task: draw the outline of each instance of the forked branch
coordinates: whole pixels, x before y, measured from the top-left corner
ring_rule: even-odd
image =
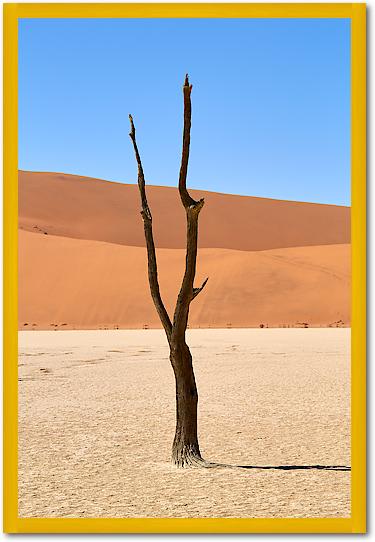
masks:
[[[184,117],[183,140],[181,164],[179,182],[179,192],[182,203],[186,210],[187,224],[187,242],[185,272],[175,308],[172,331],[173,339],[183,339],[184,337],[187,325],[190,305],[191,301],[198,295],[207,282],[207,278],[201,288],[194,288],[194,280],[196,271],[196,267],[198,236],[198,222],[199,214],[204,204],[204,198],[196,201],[189,195],[186,186],[190,141],[191,117],[191,95],[192,85],[190,85],[188,75],[186,75],[183,88],[184,100]]]
[[[161,297],[158,280],[156,255],[152,227],[152,216],[148,205],[145,184],[144,174],[142,164],[136,141],[136,133],[134,124],[131,114],[129,117],[131,130],[129,134],[133,144],[135,155],[138,166],[138,185],[140,193],[142,209],[141,214],[143,219],[148,259],[148,275],[151,294],[154,304],[166,333],[169,342],[170,342],[172,331],[172,324]]]
[[[152,226],[152,217],[147,199],[144,174],[140,156],[136,141],[136,133],[133,118],[129,115],[131,130],[129,134],[132,140],[138,168],[138,185],[140,193],[142,207],[141,214],[143,218],[148,258],[148,274],[151,293],[153,300],[163,326],[166,332],[169,343],[184,339],[188,318],[190,303],[204,288],[208,279],[204,281],[201,287],[194,288],[194,281],[196,269],[198,234],[198,222],[199,214],[204,204],[204,198],[196,201],[189,195],[186,185],[188,167],[190,143],[191,117],[191,95],[192,87],[189,83],[188,75],[186,75],[183,88],[184,102],[184,120],[182,154],[179,181],[179,192],[182,203],[186,211],[187,221],[187,242],[185,271],[177,301],[172,324],[161,298],[157,273],[157,265]]]
[[[208,277],[207,277],[202,284],[201,287],[195,288],[193,288],[193,295],[192,300],[202,291],[206,284],[208,280]]]

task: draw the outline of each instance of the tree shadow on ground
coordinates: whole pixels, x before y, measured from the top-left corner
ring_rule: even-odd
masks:
[[[245,465],[237,465],[236,468],[248,469],[271,470],[271,469],[282,470],[318,470],[339,471],[351,471],[351,466],[335,465],[289,465],[267,466]]]

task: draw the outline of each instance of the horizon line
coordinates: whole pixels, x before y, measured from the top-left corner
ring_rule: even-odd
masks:
[[[188,187],[188,190],[229,196],[277,201],[292,203],[297,203],[313,205],[321,205],[335,207],[341,207],[351,209],[351,204],[347,205],[331,203],[314,202],[302,200],[293,200],[271,197],[247,195],[242,194],[225,192],[196,188]],[[27,173],[51,174],[85,178],[106,183],[110,183],[118,185],[133,186],[137,186],[137,182],[130,182],[118,181],[74,173],[69,173],[57,171],[30,170],[18,168],[18,172]],[[146,187],[164,188],[178,190],[178,182],[176,186],[166,185],[147,184],[146,180]]]

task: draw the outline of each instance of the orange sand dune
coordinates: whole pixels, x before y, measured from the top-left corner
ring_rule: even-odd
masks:
[[[132,246],[144,246],[143,226],[139,211],[139,197],[137,185],[122,184],[65,174],[28,172],[19,173],[19,224],[21,229],[36,232],[74,238],[94,240]],[[199,245],[203,248],[223,248],[241,250],[265,250],[278,248],[350,243],[350,209],[345,207],[275,200],[198,191],[191,191],[194,198],[205,197],[206,204],[200,218],[200,230]],[[154,229],[156,245],[161,248],[183,248],[185,244],[185,216],[175,188],[148,186],[150,204],[154,219]]]
[[[205,289],[191,304],[190,327],[249,327],[263,324],[271,326],[289,325],[295,326],[305,322],[310,326],[326,326],[338,321],[348,325],[350,321],[350,245],[327,245],[269,250],[261,252],[249,252],[212,248],[200,250],[198,259],[197,286],[206,275],[210,277]],[[50,329],[116,327],[124,328],[161,327],[150,297],[147,279],[146,253],[144,248],[124,246],[101,242],[38,234],[19,230],[19,324],[21,329],[39,328]],[[183,249],[158,249],[160,285],[168,310],[172,309],[183,272],[185,253]]]

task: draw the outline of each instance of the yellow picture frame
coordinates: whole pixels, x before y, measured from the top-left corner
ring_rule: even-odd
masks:
[[[3,530],[8,533],[364,533],[366,529],[366,136],[366,3],[343,4],[317,3],[313,4],[211,3],[162,3],[148,4],[105,3],[100,4],[60,3],[5,3],[4,8],[4,246],[4,495]],[[351,362],[351,445],[352,456],[351,491],[351,518],[214,519],[183,519],[39,518],[18,518],[17,467],[17,368],[18,355],[17,334],[17,224],[18,220],[17,103],[17,59],[18,51],[17,32],[18,18],[112,18],[117,17],[158,18],[347,18],[351,20],[351,135],[352,255],[352,339]]]

